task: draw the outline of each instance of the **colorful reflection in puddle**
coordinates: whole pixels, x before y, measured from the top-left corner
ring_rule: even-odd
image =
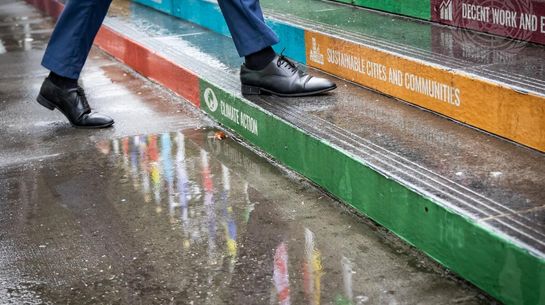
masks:
[[[231,185],[229,168],[219,163],[220,181],[214,181],[216,174],[212,173],[209,153],[202,148],[192,147],[190,157],[186,156],[187,137],[182,132],[153,135],[127,137],[109,142],[102,142],[98,144],[99,150],[104,154],[111,154],[124,171],[126,176],[131,182],[133,189],[141,194],[145,203],[155,205],[155,212],[159,214],[166,211],[172,224],[179,224],[184,237],[183,244],[183,249],[190,249],[193,244],[206,241],[208,248],[209,264],[217,264],[227,257],[232,258],[231,266],[235,261],[237,250],[236,234],[238,225],[243,225],[247,221],[252,205],[248,200],[248,183],[244,180],[241,185],[245,200],[244,204],[236,207],[243,210],[244,219],[236,220],[230,196]],[[218,240],[224,242],[224,254],[218,252]]]
[[[154,213],[168,215],[168,220],[173,228],[180,231],[182,240],[180,252],[206,257],[206,265],[217,272],[229,274],[248,271],[236,267],[248,265],[237,261],[242,260],[249,261],[263,269],[260,275],[270,279],[270,292],[260,296],[257,290],[255,298],[269,298],[266,304],[297,304],[302,302],[313,305],[321,304],[323,267],[321,253],[317,246],[315,234],[308,227],[300,226],[295,233],[288,222],[274,229],[271,235],[273,241],[279,241],[275,249],[261,249],[270,256],[261,263],[258,257],[249,257],[245,254],[241,257],[238,247],[254,247],[259,245],[241,244],[241,233],[249,236],[248,225],[256,205],[252,199],[257,197],[260,202],[271,200],[281,208],[282,203],[272,198],[262,198],[263,194],[256,190],[263,181],[247,180],[248,176],[260,176],[263,166],[270,168],[257,158],[245,156],[243,150],[231,140],[223,140],[212,131],[204,132],[181,132],[133,136],[100,143],[96,146],[100,152],[111,157],[123,169],[123,177],[130,181],[133,190],[142,196],[142,202],[128,202],[122,199],[118,205],[139,204],[155,205]],[[343,256],[339,266],[342,276],[343,288],[330,299],[337,304],[358,304],[353,296],[351,279],[353,271],[349,259]],[[240,283],[222,282],[221,286],[236,286]],[[227,156],[226,162],[219,161],[218,155]],[[213,284],[214,276],[209,273],[208,283]],[[288,254],[291,247],[297,254],[291,257]],[[293,290],[292,286],[302,288],[301,293]],[[368,297],[360,296],[359,300],[365,301]],[[249,175],[246,169],[254,172]],[[250,182],[257,185],[253,187]]]
[[[96,149],[88,149],[17,167],[1,169],[0,188],[7,190],[6,194],[1,193],[0,222],[4,227],[0,240],[0,261],[9,262],[0,272],[0,299],[7,288],[29,295],[44,303],[60,304],[67,303],[130,304],[343,304],[489,304],[476,292],[430,268],[427,259],[412,253],[406,246],[362,219],[354,217],[317,189],[290,176],[230,138],[217,137],[214,129],[199,129],[169,133],[133,136],[97,143]]]

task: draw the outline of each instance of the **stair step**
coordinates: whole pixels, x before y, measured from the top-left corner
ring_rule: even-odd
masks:
[[[426,20],[431,20],[432,15],[431,13],[432,5],[430,2],[435,0],[416,0],[394,1],[361,0],[333,0],[338,2],[365,8],[373,9],[395,14]]]
[[[400,2],[369,0],[334,0],[339,2],[382,11],[421,19],[497,35],[541,44],[545,44],[545,2],[538,0],[521,0],[499,1],[475,0],[468,2],[453,0],[412,0]]]
[[[269,23],[282,39],[276,50],[286,48],[286,54],[297,61],[388,95],[395,97],[469,125],[541,151],[545,151],[545,61],[545,47],[538,45],[445,26],[413,19],[329,2],[312,0],[298,0],[286,1],[264,0],[262,4]],[[172,2],[170,14],[225,35],[230,34],[216,2],[204,0],[177,0]],[[146,4],[152,0],[136,0]]]
[[[184,97],[211,117],[281,163],[303,175],[342,201],[390,230],[434,259],[506,304],[538,304],[545,291],[540,279],[545,278],[545,198],[544,189],[545,155],[534,150],[518,146],[440,117],[434,114],[309,68],[310,73],[335,80],[340,88],[325,96],[289,99],[272,96],[241,96],[238,69],[241,62],[230,39],[191,23],[185,22],[139,5],[118,9],[114,1],[115,16],[107,17],[96,41],[97,45],[140,73],[162,84]]]

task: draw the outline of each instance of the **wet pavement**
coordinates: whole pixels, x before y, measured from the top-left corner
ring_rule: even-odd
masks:
[[[0,148],[0,166],[24,162],[71,151],[81,150],[83,146],[101,139],[144,133],[150,133],[202,126],[201,118],[189,107],[185,107],[171,94],[152,83],[143,80],[140,76],[130,73],[121,65],[99,50],[93,49],[84,69],[81,85],[85,88],[92,107],[97,111],[110,115],[116,120],[114,128],[90,132],[86,130],[74,130],[59,111],[48,111],[36,102],[35,98],[42,82],[49,72],[39,65],[52,28],[53,20],[40,14],[22,1],[0,0],[0,127],[0,137],[2,141]]]
[[[21,2],[0,0],[0,135],[2,140],[0,150],[0,303],[5,304],[489,304],[493,302],[478,290],[453,276],[375,224],[358,216],[300,178],[280,168],[219,131],[210,120],[184,106],[184,101],[136,75],[98,50],[93,50],[82,77],[82,83],[95,109],[113,116],[116,120],[115,128],[95,131],[73,129],[59,113],[47,111],[33,100],[47,72],[38,65],[53,22]]]
[[[380,228],[353,215],[320,191],[287,174],[231,139],[220,140],[215,129],[187,130],[168,133],[143,135],[100,141],[84,152],[69,153],[40,162],[0,170],[2,194],[2,237],[0,259],[6,266],[0,271],[1,297],[18,303],[22,300],[50,303],[205,304],[406,304],[485,304],[478,292],[455,280]]]

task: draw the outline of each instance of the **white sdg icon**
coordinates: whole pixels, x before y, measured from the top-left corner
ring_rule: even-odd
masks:
[[[210,111],[214,112],[216,111],[218,106],[218,102],[216,96],[214,92],[211,88],[206,88],[204,94],[205,101]]]

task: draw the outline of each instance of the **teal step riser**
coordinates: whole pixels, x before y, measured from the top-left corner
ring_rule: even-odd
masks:
[[[217,3],[199,0],[184,0],[181,8],[181,1],[161,0],[164,2],[155,2],[151,0],[135,0],[135,2],[151,7],[160,11],[190,22],[197,24],[205,28],[225,36],[230,37],[230,33],[228,27]],[[304,29],[291,26],[268,17],[265,22],[277,33],[281,40],[274,48],[279,53],[285,50],[285,55],[303,64],[306,64],[305,32]]]

